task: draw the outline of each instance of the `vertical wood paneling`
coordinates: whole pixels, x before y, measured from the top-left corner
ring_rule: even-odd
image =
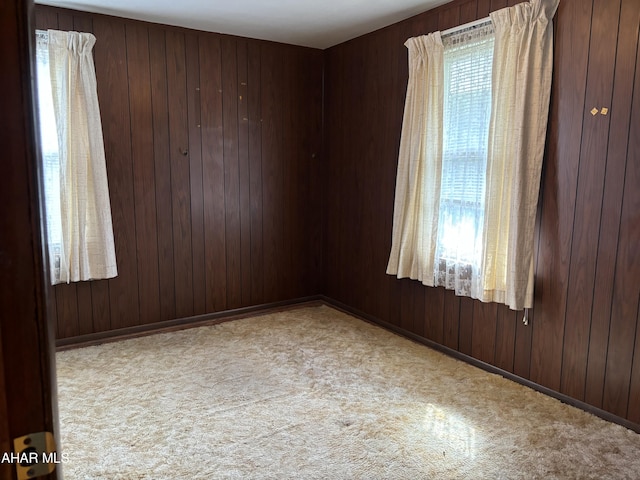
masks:
[[[460,23],[465,23],[470,22],[478,18],[479,13],[478,10],[478,4],[477,0],[471,0],[460,5]]]
[[[359,305],[365,286],[362,280],[368,268],[368,262],[364,261],[362,244],[363,245],[366,228],[362,207],[365,195],[364,183],[359,162],[351,161],[345,165],[345,181],[350,184],[353,194],[342,198],[344,208],[343,229],[349,232],[350,242],[343,246],[342,257],[345,264],[356,262],[364,267],[359,269],[344,268],[344,280],[347,286],[357,285],[357,288],[349,288],[348,305]],[[375,80],[367,78],[368,70],[372,68],[369,57],[370,46],[368,41],[361,54],[355,62],[349,81],[351,85],[355,84],[356,88],[350,87],[352,107],[348,109],[341,126],[346,130],[348,141],[362,146],[361,158],[364,162],[368,161],[367,153],[370,148],[368,137],[372,130],[375,130],[374,118],[369,113],[375,108],[367,104],[369,86]],[[412,302],[410,282],[405,281],[402,286],[405,290],[401,306],[403,325],[410,330],[413,323],[412,318]],[[374,34],[370,42],[375,42],[379,34]],[[359,72],[356,76],[355,71]]]
[[[316,293],[321,289],[334,299],[515,374],[639,422],[640,363],[638,317],[640,278],[638,256],[638,143],[638,13],[636,0],[597,1],[562,0],[556,18],[554,80],[537,230],[536,295],[529,326],[522,325],[522,313],[461,298],[441,288],[427,288],[414,281],[394,279],[384,273],[389,249],[397,157],[407,76],[406,50],[402,44],[408,37],[453,27],[514,3],[510,0],[460,0],[322,52],[289,46],[163,27],[38,6],[38,27],[91,28],[98,38],[95,56],[103,119],[119,269],[119,279],[55,288],[59,337],[132,325],[151,318],[154,307],[160,319],[178,318],[203,311],[210,312]],[[591,103],[610,107],[609,116],[590,117]],[[153,299],[153,274],[159,301]]]
[[[425,321],[425,337],[438,343],[443,344],[445,339],[443,337],[444,333],[443,328],[444,314],[445,288],[425,288],[425,313],[424,317]]]
[[[408,331],[412,331],[413,323],[413,300],[412,296],[413,292],[413,288],[412,281],[408,279],[400,279],[400,293],[398,319],[397,324],[402,328]]]
[[[487,16],[488,16],[491,11],[491,0],[477,0],[477,17],[479,18],[483,18]]]
[[[620,12],[620,1],[594,0],[586,94],[587,102],[584,106],[581,157],[576,198],[576,209],[573,221],[571,253],[566,310],[561,385],[562,392],[580,400],[584,398],[589,335],[592,305],[594,286],[598,237],[592,233],[599,230],[606,163],[601,160],[606,157],[610,115],[592,115],[590,110],[610,104],[612,92],[615,56],[610,53],[616,49],[617,30],[611,28],[616,22]]]
[[[108,331],[110,328],[111,309],[109,289],[109,280],[91,281],[92,314],[92,322],[93,328],[92,333],[99,332]]]
[[[238,73],[236,49],[237,41],[224,36],[221,42],[222,60],[222,73],[224,142],[224,180],[225,202],[226,259],[227,271],[227,308],[238,308],[241,304],[241,271],[240,200],[238,154]]]
[[[126,28],[127,40],[127,67],[129,86],[129,99],[131,123],[132,152],[136,234],[136,245],[140,314],[140,323],[148,323],[160,320],[160,300],[158,266],[155,170],[153,144],[153,124],[150,67],[149,60],[148,28],[137,24],[128,24]]]
[[[398,156],[385,149],[385,136],[400,133],[400,122],[385,124],[377,107],[382,101],[375,87],[388,74],[370,68],[369,52],[379,49],[378,55],[388,64],[398,57],[403,64],[395,70],[400,82],[386,84],[386,99],[404,100],[406,80],[406,52],[393,45],[392,38],[406,38],[474,20],[492,11],[517,3],[513,0],[460,0],[384,29],[389,41],[381,48],[379,31],[329,49],[327,57],[326,133],[328,183],[325,232],[326,282],[329,295],[360,310],[527,379],[637,421],[640,368],[637,325],[640,277],[633,242],[640,245],[640,233],[631,218],[637,207],[635,171],[638,133],[639,120],[630,116],[632,95],[635,109],[639,88],[633,86],[637,51],[639,9],[636,2],[562,0],[555,20],[554,80],[536,235],[537,262],[535,308],[529,311],[529,326],[522,324],[523,313],[456,297],[451,291],[422,287],[415,281],[389,279],[382,268],[352,250],[363,247],[363,236],[388,255],[391,227],[368,222],[372,215],[382,215],[394,201],[382,194],[370,199],[360,185],[385,185],[389,175],[394,179]],[[388,168],[368,168],[368,151],[376,151]],[[354,112],[366,112],[360,131],[351,128]],[[386,297],[388,314],[380,313],[373,297]],[[610,108],[608,116],[588,114],[593,106]],[[414,307],[422,294],[425,304],[424,313]],[[370,276],[362,287],[352,280]],[[366,83],[360,76],[366,70]]]
[[[308,286],[312,292],[323,292],[323,279],[324,261],[322,252],[324,203],[323,195],[326,186],[323,138],[323,109],[324,53],[320,51],[316,51],[309,55],[302,56],[300,85],[312,88],[301,88],[299,101],[300,109],[298,115],[302,117],[305,132],[304,151],[307,167],[304,173],[308,186],[305,198],[309,208],[300,207],[300,211],[304,218],[301,240],[305,247],[300,249],[303,259],[302,266],[304,270],[303,284]],[[317,79],[323,80],[317,83]]]
[[[490,5],[490,11],[492,12],[508,6],[508,0],[491,0]]]
[[[545,159],[545,177],[542,181],[544,192],[542,200],[540,247],[537,275],[537,288],[535,302],[535,321],[532,325],[531,379],[535,382],[558,391],[560,386],[564,324],[567,296],[572,229],[575,206],[582,118],[584,112],[588,43],[583,40],[589,37],[591,14],[591,2],[569,1],[560,2],[557,17],[571,19],[562,23],[555,36],[554,79],[547,140],[548,144],[548,153]]]
[[[632,127],[629,138],[628,171],[625,181],[625,195],[624,200],[627,214],[631,213],[631,217],[623,217],[625,229],[620,231],[625,233],[621,238],[625,242],[629,242],[626,246],[633,256],[622,258],[625,263],[624,270],[632,287],[635,282],[638,301],[636,305],[637,311],[635,325],[636,332],[631,381],[628,399],[628,408],[626,418],[635,423],[640,425],[640,292],[638,292],[638,276],[640,272],[639,258],[637,252],[638,240],[640,233],[638,213],[640,209],[640,195],[637,188],[640,177],[640,136],[638,132],[640,121],[640,40],[636,40],[636,58],[635,85],[633,91],[633,106],[630,123]],[[623,15],[628,13],[630,18],[635,19],[636,33],[640,25],[640,8],[630,11],[625,7],[635,5],[630,1],[625,1],[622,10]],[[625,302],[631,302],[633,297],[625,298]],[[626,191],[628,187],[631,190],[627,198]],[[631,322],[631,318],[627,317],[626,321]],[[628,42],[633,46],[633,41]],[[636,248],[632,246],[635,242]],[[629,31],[634,31],[631,27]],[[633,262],[629,266],[628,262]]]
[[[284,207],[282,213],[282,237],[281,275],[285,284],[290,285],[291,269],[296,257],[293,225],[295,221],[295,205],[297,194],[298,184],[294,185],[291,179],[296,175],[299,163],[295,161],[298,154],[297,138],[295,134],[295,123],[296,119],[292,109],[295,103],[296,91],[296,83],[291,76],[291,72],[297,59],[292,49],[288,48],[283,52],[282,79],[282,144],[291,146],[282,150],[282,164],[281,168],[282,182],[282,200]],[[287,293],[292,296],[292,291]]]
[[[640,397],[640,297],[639,300],[638,315],[636,319],[636,328],[635,347],[633,357],[633,362],[631,382],[629,393],[628,408],[626,418],[635,423],[640,424]]]
[[[238,40],[236,52],[237,57],[238,107],[237,111],[238,133],[238,164],[239,174],[240,216],[241,296],[241,304],[246,305],[251,303],[251,253],[252,237],[251,220],[252,216],[251,203],[251,181],[249,155],[249,102],[248,98],[249,92],[248,81],[248,46],[247,41]]]
[[[357,270],[357,275],[351,281],[359,286],[353,292],[358,294],[354,299],[355,305],[372,305],[373,301],[373,268],[383,268],[382,264],[377,266],[375,251],[380,242],[371,240],[370,236],[375,230],[376,214],[367,206],[374,200],[373,196],[379,194],[373,182],[376,177],[376,164],[379,163],[376,148],[387,151],[387,142],[384,138],[377,142],[374,138],[378,133],[386,131],[388,119],[378,111],[388,106],[385,102],[367,102],[368,98],[384,98],[382,90],[391,65],[386,64],[387,72],[382,69],[386,59],[385,41],[390,40],[387,31],[383,30],[374,34],[366,46],[362,60],[361,76],[357,79],[361,87],[353,125],[353,134],[357,136],[357,142],[363,146],[361,160],[370,172],[368,175],[358,175],[357,170],[361,167],[353,162],[355,180],[353,184],[358,192],[357,198],[353,205],[353,217],[360,225],[351,237],[352,244],[349,248],[358,263],[366,267]],[[410,331],[414,330],[416,299],[416,289],[412,282],[407,282],[403,285],[402,316],[402,324]],[[422,324],[421,317],[418,323]]]
[[[193,315],[193,268],[191,218],[190,172],[188,117],[186,74],[185,39],[184,33],[175,31],[166,31],[168,109],[169,115],[169,155],[171,162],[171,184],[173,247],[176,307],[176,316],[180,318]]]
[[[317,138],[313,130],[321,113],[317,108],[307,109],[310,94],[314,94],[315,90],[309,90],[305,85],[314,85],[313,78],[321,78],[321,71],[314,67],[307,60],[307,55],[301,49],[291,47],[289,54],[289,64],[285,71],[285,92],[289,92],[289,100],[285,105],[286,118],[283,128],[285,134],[284,143],[291,146],[284,169],[285,190],[289,195],[288,219],[285,225],[285,239],[290,246],[291,253],[286,283],[292,287],[287,295],[297,297],[302,296],[305,286],[314,284],[308,270],[308,258],[319,254],[319,250],[314,250],[318,213],[310,209],[313,203],[311,196],[313,191],[312,184],[319,180],[310,176],[315,162],[312,156],[316,146]],[[316,94],[315,98],[322,99]]]
[[[325,231],[332,231],[327,240],[329,253],[327,255],[329,280],[327,282],[328,291],[332,298],[347,299],[349,291],[344,280],[342,250],[342,245],[347,233],[343,228],[342,214],[341,210],[344,204],[341,197],[344,196],[346,179],[344,162],[335,162],[331,160],[345,157],[344,149],[347,142],[345,129],[341,128],[341,122],[329,122],[326,128],[329,132],[328,175],[330,188],[327,189],[328,221]],[[348,75],[346,68],[347,46],[337,51],[333,64],[332,75],[327,83],[329,97],[332,101],[328,109],[328,118],[344,118],[346,111],[347,82],[344,77]],[[401,287],[401,282],[396,282],[395,285],[398,291]],[[398,309],[389,313],[391,319]]]
[[[93,33],[93,22],[90,17],[74,15],[73,20],[73,26],[74,30],[81,32],[89,33]]]
[[[621,8],[617,51],[615,67],[615,80],[610,113],[611,117],[601,218],[600,222],[597,261],[588,357],[585,402],[601,408],[603,394],[606,359],[608,345],[614,280],[623,190],[620,186],[624,184],[627,152],[630,131],[627,127],[630,121],[631,105],[630,99],[634,92],[633,81],[636,70],[634,63],[627,60],[636,56],[638,23],[640,23],[640,10],[634,0],[623,0]]]
[[[514,367],[514,351],[516,326],[517,318],[516,314],[505,306],[500,305],[497,309],[496,337],[495,342],[495,357],[493,362],[488,362],[494,364],[500,368],[513,373]]]
[[[609,337],[609,348],[607,354],[603,402],[603,408],[625,418],[630,410],[635,419],[638,415],[638,397],[630,397],[635,345],[638,329],[638,322],[640,302],[640,227],[640,146],[640,136],[638,132],[640,121],[640,49],[637,49],[636,68],[630,125],[633,126],[629,136],[628,155],[625,177],[622,209],[619,234]],[[639,391],[636,383],[633,392]]]
[[[93,312],[91,282],[81,282],[78,283],[76,292],[77,296],[78,324],[78,334],[81,335],[91,333],[95,330],[94,329],[92,320]]]
[[[263,232],[264,278],[264,298],[266,302],[278,301],[280,294],[278,286],[282,278],[282,271],[284,255],[282,234],[283,230],[283,183],[282,160],[283,155],[282,138],[282,94],[283,60],[282,53],[273,45],[263,44],[261,62],[262,137],[263,219]]]
[[[494,363],[496,348],[497,322],[498,312],[496,303],[490,303],[474,302],[472,333],[472,348],[471,352],[472,356],[481,360],[487,363]]]
[[[338,126],[338,122],[327,121],[331,118],[342,118],[342,108],[345,103],[343,97],[344,84],[342,80],[342,75],[347,75],[343,60],[347,47],[343,48],[330,50],[327,55],[325,90],[325,122],[323,127],[326,133],[324,150],[327,158],[326,165],[326,176],[328,187],[325,191],[324,201],[326,206],[324,216],[324,230],[326,234],[323,242],[325,265],[325,291],[329,296],[342,300],[344,292],[341,283],[341,277],[338,266],[338,260],[340,240],[344,238],[338,222],[340,211],[340,194],[342,190],[340,181],[341,177],[342,162],[332,160],[346,156],[342,153],[343,139],[342,131]],[[331,235],[327,234],[331,229]]]
[[[322,118],[322,51],[182,29],[38,5],[38,28],[57,28],[93,31],[96,35],[95,60],[103,123],[119,274],[117,279],[56,286],[50,309],[58,323],[57,336],[61,338],[293,298],[320,292],[322,226],[320,219],[322,185],[318,180],[319,161],[309,161],[320,150]]]
[[[79,335],[77,298],[75,285],[60,284],[56,288],[56,295],[55,299],[56,303],[57,320],[57,335],[62,338],[75,336]]]
[[[201,117],[204,200],[205,273],[206,293],[207,291],[206,305],[207,311],[220,311],[227,309],[227,279],[225,213],[225,187],[223,145],[222,98],[221,56],[220,39],[202,35],[200,39]]]
[[[459,312],[458,333],[458,350],[463,353],[468,355],[472,355],[474,314],[474,301],[468,297],[460,297],[459,302],[460,308]]]
[[[425,293],[426,289],[418,282],[413,281],[411,285],[413,291],[412,296],[413,309],[412,314],[412,325],[410,330],[420,336],[425,337]]]
[[[454,27],[461,24],[460,17],[460,8],[457,4],[453,3],[451,6],[447,6],[446,9],[441,10],[438,17],[438,29],[441,31]]]
[[[516,316],[516,336],[514,352],[514,368],[513,372],[523,378],[530,378],[531,366],[532,338],[536,319],[535,314],[535,310],[530,310],[529,317],[529,325],[524,325],[523,320],[523,313],[519,312]]]
[[[401,123],[404,113],[404,93],[408,76],[407,51],[404,44],[408,37],[401,29],[383,29],[378,36],[374,51],[370,55],[376,62],[376,70],[373,75],[381,77],[373,93],[379,100],[372,115],[376,122],[375,126],[367,132],[367,142],[369,157],[368,165],[374,175],[366,176],[366,196],[362,208],[367,214],[368,223],[364,234],[363,243],[367,246],[365,262],[368,267],[366,275],[369,286],[363,301],[372,304],[375,312],[379,315],[384,315],[391,308],[390,292],[394,285],[393,277],[376,273],[386,271],[391,245],[391,237],[386,233],[391,230],[392,224],[396,173],[396,165],[385,160],[387,158],[397,158],[400,144],[400,131],[395,127]],[[428,307],[425,303],[424,288],[413,284],[413,299],[414,309],[412,325],[414,330],[424,335],[426,327],[424,313]],[[391,90],[404,92],[401,96],[391,96],[386,93]],[[380,201],[380,211],[370,208]],[[369,83],[366,77],[363,82]]]
[[[160,320],[168,320],[176,317],[175,273],[173,249],[173,216],[171,200],[171,162],[169,136],[169,126],[166,48],[166,41],[165,32],[158,28],[149,28],[149,49],[153,126],[153,143],[156,198],[156,215],[157,233],[156,246],[158,253],[158,265],[160,304]]]
[[[375,177],[369,180],[370,195],[369,202],[365,207],[374,217],[374,224],[371,228],[376,234],[374,242],[370,236],[364,241],[371,242],[370,249],[376,252],[375,256],[376,262],[370,264],[368,273],[372,280],[372,290],[368,295],[373,299],[376,314],[383,318],[393,313],[397,297],[398,282],[390,275],[378,275],[379,272],[385,272],[391,248],[391,236],[387,233],[392,230],[395,187],[397,174],[397,162],[387,162],[387,158],[398,158],[401,130],[396,127],[403,121],[408,71],[408,52],[404,44],[409,37],[424,33],[420,28],[429,28],[437,24],[437,19],[432,16],[424,23],[413,27],[405,33],[404,29],[390,28],[385,29],[386,34],[380,50],[384,56],[379,68],[385,76],[382,89],[385,93],[378,100],[383,106],[385,123],[383,128],[384,149],[373,154],[377,168]],[[414,325],[419,325],[419,330],[425,332],[432,324],[425,325],[425,316],[414,318]],[[373,150],[378,146],[376,134],[381,132],[370,132],[369,148]],[[398,96],[387,95],[388,90],[403,92]],[[424,312],[430,311],[430,306],[425,304]],[[371,205],[378,205],[378,209],[371,209]],[[368,307],[362,306],[363,312]],[[348,76],[348,69],[344,74]]]
[[[250,183],[249,187],[250,205],[250,229],[251,235],[250,268],[250,304],[259,304],[264,302],[264,282],[263,230],[262,155],[262,125],[261,102],[261,44],[254,42],[250,42],[248,48],[248,64],[247,68],[248,88],[247,98],[248,120],[248,150]]]
[[[35,11],[35,28],[40,30],[53,29],[58,29],[58,15],[57,11],[50,9],[45,9],[37,8]]]
[[[189,145],[189,163],[191,204],[191,229],[192,251],[193,281],[193,314],[197,315],[206,313],[205,271],[204,220],[204,206],[201,124],[201,110],[199,51],[198,36],[192,32],[185,36],[187,79],[187,94]]]
[[[457,297],[453,291],[449,290],[445,290],[444,297],[444,322],[443,345],[458,351],[459,345],[460,306],[460,297]]]
[[[93,21],[94,33],[97,39],[94,49],[94,57],[98,87],[98,95],[101,112],[114,235],[118,268],[118,277],[109,280],[110,312],[110,328],[119,328],[140,323],[139,307],[134,198],[132,153],[131,146],[131,122],[128,89],[126,30],[124,23],[99,17]]]

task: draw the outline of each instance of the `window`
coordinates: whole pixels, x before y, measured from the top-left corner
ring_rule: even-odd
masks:
[[[52,93],[47,36],[42,34],[37,34],[36,67],[41,148],[42,154],[45,211],[46,217],[47,241],[52,272],[52,277],[60,278],[60,257],[62,242],[62,231],[60,207],[60,167],[57,132]]]
[[[44,197],[51,284],[115,277],[117,272],[105,157],[92,51],[96,39],[92,34],[51,30],[36,32],[37,84],[44,187]]]
[[[444,41],[444,80],[442,164],[439,212],[440,225],[438,231],[436,251],[438,273],[436,283],[443,286],[451,286],[447,272],[454,272],[458,269],[467,269],[466,279],[470,279],[469,272],[480,269],[482,235],[484,219],[485,175],[487,163],[488,132],[491,107],[491,78],[494,42],[493,29],[490,23],[486,26],[459,34]]]
[[[391,250],[386,273],[419,280],[427,286],[443,286],[456,292],[482,301],[504,303],[516,311],[533,305],[533,255],[534,231],[549,105],[553,60],[552,21],[560,0],[531,0],[491,13],[490,18],[444,33],[436,32],[407,40],[409,55],[409,76],[398,161]]]

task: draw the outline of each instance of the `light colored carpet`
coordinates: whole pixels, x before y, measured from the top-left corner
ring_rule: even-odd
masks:
[[[61,352],[57,356],[62,444],[70,462],[62,466],[66,479],[346,479],[635,479],[640,477],[640,435],[493,374],[488,373],[328,307],[313,306],[220,324]]]

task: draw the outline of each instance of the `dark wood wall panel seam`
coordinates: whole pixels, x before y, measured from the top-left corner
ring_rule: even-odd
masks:
[[[173,252],[174,239],[171,224],[173,216],[170,154],[168,142],[169,115],[168,111],[169,99],[167,84],[167,49],[166,34],[164,30],[157,28],[148,28],[149,42],[152,113],[154,158],[154,176],[156,199],[156,224],[158,228],[158,234],[156,240],[156,246],[158,254],[157,265],[159,277],[160,307],[161,320],[167,320],[174,317],[176,308],[175,301],[176,297]]]
[[[134,147],[135,140],[133,133],[134,126],[132,120],[134,107],[132,103],[131,85],[129,63],[129,45],[127,31],[128,29],[126,24],[124,30],[125,54],[126,57],[124,63],[127,68],[127,95],[129,99],[129,133],[130,153],[132,161],[131,164],[131,177],[135,183],[135,174],[134,167],[135,157]],[[137,296],[138,305],[142,305],[142,300],[140,290],[141,265],[136,259],[136,266],[138,283]],[[137,244],[138,235],[138,223],[134,221],[134,230],[133,234]],[[132,206],[134,218],[137,218],[136,213],[136,202],[134,201]],[[136,244],[136,258],[138,251]]]
[[[205,290],[204,253],[204,195],[203,178],[201,112],[201,97],[199,51],[199,36],[190,32],[185,38],[185,57],[187,69],[187,112],[189,163],[189,178],[191,231],[193,304],[193,311],[195,315],[205,313],[206,309]]]
[[[251,222],[250,229],[251,241],[250,262],[251,270],[250,303],[261,303],[264,297],[263,268],[263,213],[262,190],[262,147],[261,78],[261,45],[256,42],[249,42],[247,49],[247,81],[248,85],[247,94],[247,107],[249,123],[248,142],[249,172],[249,191]]]

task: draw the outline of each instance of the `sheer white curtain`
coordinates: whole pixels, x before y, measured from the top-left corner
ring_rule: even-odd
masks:
[[[111,278],[117,275],[116,261],[101,123],[94,66],[91,52],[96,39],[92,34],[49,30],[45,35],[39,34],[37,48],[41,127],[45,165],[45,206],[47,210],[52,283]],[[53,116],[47,116],[46,110],[52,108]],[[54,134],[58,144],[51,145]]]
[[[478,298],[482,295],[482,285],[479,274],[482,255],[482,241],[485,201],[485,174],[487,162],[487,138],[491,108],[491,78],[494,40],[492,24],[485,25],[463,30],[444,39],[444,82],[445,88],[443,116],[443,168],[441,180],[438,238],[435,256],[437,263],[434,273],[435,285],[454,290],[457,294]]]
[[[531,307],[533,298],[533,236],[548,113],[552,63],[552,19],[560,0],[532,0],[491,14],[491,24],[465,29],[442,40],[439,32],[408,40],[410,71],[399,156],[391,252],[386,273],[419,280],[427,286],[444,286],[464,295],[487,302],[492,301],[503,303],[516,310]],[[435,50],[440,61],[430,61]]]

